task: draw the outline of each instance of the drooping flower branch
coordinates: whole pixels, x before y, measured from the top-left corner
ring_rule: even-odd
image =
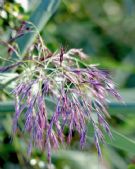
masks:
[[[82,51],[81,49],[72,49],[65,51],[62,47],[59,51],[52,53],[44,44],[43,39],[39,36],[29,51],[29,57],[23,61],[24,65],[24,69],[20,75],[15,88],[12,92],[15,96],[15,113],[13,123],[13,132],[15,133],[17,129],[18,120],[22,114],[24,118],[24,128],[26,132],[30,134],[29,152],[30,154],[33,146],[34,146],[46,151],[50,163],[51,157],[51,152],[52,148],[57,149],[61,143],[67,142],[69,145],[73,136],[73,131],[77,131],[80,137],[80,145],[83,149],[86,141],[87,129],[87,123],[92,123],[94,130],[94,136],[95,144],[97,148],[99,156],[101,156],[100,142],[105,142],[102,130],[104,130],[111,137],[111,133],[106,118],[109,114],[106,109],[107,105],[107,99],[108,95],[113,95],[117,100],[121,99],[120,96],[116,90],[114,85],[108,72],[103,70],[98,69],[96,65],[88,65],[82,61],[88,58]],[[49,106],[46,99],[49,99],[54,102],[53,111],[49,110]],[[65,136],[64,130],[68,126],[68,136]],[[34,49],[37,49],[38,55],[33,54]]]

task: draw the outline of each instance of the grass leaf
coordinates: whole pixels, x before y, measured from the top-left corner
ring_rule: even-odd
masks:
[[[112,134],[113,136],[112,140],[109,138],[107,134],[105,134],[105,139],[107,143],[108,144],[116,148],[126,151],[126,152],[135,154],[135,141],[132,140],[128,138],[122,134],[118,132],[113,129],[111,129]]]
[[[41,31],[47,22],[54,13],[58,7],[58,6],[60,2],[60,0],[42,0],[41,2],[32,14],[29,20],[29,22],[30,22],[34,24],[38,30],[39,31]],[[32,43],[33,42],[36,35],[36,33],[29,33],[24,36],[23,36],[17,40],[17,44],[18,43],[21,55],[24,56],[25,54],[25,53]],[[17,58],[17,57],[14,53],[13,58]]]

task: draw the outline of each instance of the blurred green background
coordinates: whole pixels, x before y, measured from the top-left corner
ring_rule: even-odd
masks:
[[[102,146],[103,157],[102,162],[99,161],[95,147],[93,143],[91,131],[89,130],[87,144],[85,150],[80,150],[77,137],[75,135],[73,142],[70,147],[63,148],[52,154],[52,168],[61,169],[127,169],[135,169],[135,87],[135,0],[61,0],[61,3],[57,0],[6,0],[4,1],[0,0],[0,40],[8,41],[10,37],[14,35],[14,30],[18,28],[20,21],[29,20],[33,22],[41,32],[41,34],[47,46],[53,51],[62,46],[66,49],[73,48],[83,48],[84,52],[89,54],[88,63],[99,63],[101,68],[109,70],[125,102],[125,104],[118,103],[112,100],[108,108],[112,118],[108,120],[112,128],[113,139],[111,142],[107,137],[107,144]],[[36,169],[43,168],[47,168],[46,157],[44,153],[34,150],[32,156],[28,159],[26,151],[26,141],[21,134],[12,142],[11,135],[11,130],[12,118],[14,110],[13,103],[13,99],[9,92],[17,75],[17,72],[11,72],[7,73],[0,73],[0,169],[23,169],[31,168]],[[33,37],[25,37],[18,40],[22,52],[22,56],[24,55],[28,45],[33,41]],[[10,59],[6,48],[0,45],[0,57],[6,59]],[[4,65],[3,59],[0,58],[0,64]]]

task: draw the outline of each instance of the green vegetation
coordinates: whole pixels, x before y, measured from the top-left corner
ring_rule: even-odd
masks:
[[[98,169],[99,165],[104,169],[134,169],[135,157],[135,21],[135,4],[134,0],[80,0],[76,1],[72,0],[45,0],[26,0],[20,4],[13,0],[8,0],[1,4],[0,5],[0,66],[4,66],[13,63],[12,59],[19,61],[22,59],[22,55],[26,59],[26,50],[34,40],[35,34],[33,33],[20,37],[16,40],[19,45],[21,57],[14,54],[9,55],[7,51],[7,46],[2,45],[1,41],[5,41],[8,42],[11,37],[14,37],[14,30],[18,29],[20,22],[25,20],[33,23],[41,34],[47,46],[54,51],[62,46],[67,50],[70,48],[82,48],[89,57],[86,63],[100,63],[99,67],[102,69],[109,70],[113,79],[117,85],[125,103],[119,103],[110,98],[111,101],[108,105],[108,110],[110,113],[111,117],[108,121],[111,127],[113,137],[111,141],[106,135],[106,144],[102,146],[103,158],[101,164],[98,158],[96,150],[93,143],[91,127],[87,137],[87,144],[84,150],[80,150],[77,136],[75,136],[70,147],[61,146],[62,150],[54,151],[52,157],[52,161],[55,167],[59,169]],[[17,70],[13,69],[7,73],[0,73],[0,168],[5,169],[46,168],[47,166],[45,154],[35,149],[31,156],[28,160],[26,145],[28,140],[21,135],[16,136],[12,142],[11,133],[12,120],[14,109],[14,99],[10,92],[14,85],[14,82],[21,70]],[[52,100],[48,100],[48,106],[51,111],[53,105]],[[24,2],[28,2],[26,10]]]

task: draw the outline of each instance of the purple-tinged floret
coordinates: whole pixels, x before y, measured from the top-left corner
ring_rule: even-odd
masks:
[[[13,132],[16,133],[18,121],[20,117],[24,119],[24,129],[26,133],[29,133],[30,139],[28,149],[28,154],[30,154],[33,147],[37,147],[43,151],[45,150],[47,155],[48,161],[51,162],[51,153],[52,149],[58,149],[61,144],[65,143],[70,144],[74,137],[74,132],[78,133],[80,140],[80,146],[81,148],[85,147],[87,134],[87,125],[89,122],[92,124],[94,131],[94,140],[99,156],[101,156],[101,152],[100,143],[104,143],[105,141],[103,133],[103,129],[111,138],[112,136],[109,126],[106,120],[106,116],[110,117],[107,109],[107,105],[108,95],[114,96],[116,99],[120,100],[121,98],[118,92],[117,92],[108,72],[103,70],[98,69],[96,66],[84,64],[83,68],[79,67],[80,60],[86,57],[86,56],[81,50],[75,49],[67,51],[68,52],[63,51],[52,53],[51,57],[45,56],[43,52],[44,60],[40,63],[33,59],[31,65],[35,68],[30,70],[28,74],[26,69],[26,71],[22,73],[22,80],[20,76],[18,83],[12,93],[15,95],[15,113],[13,123]],[[47,99],[51,99],[51,104],[47,103]],[[40,57],[38,61],[42,60]]]

